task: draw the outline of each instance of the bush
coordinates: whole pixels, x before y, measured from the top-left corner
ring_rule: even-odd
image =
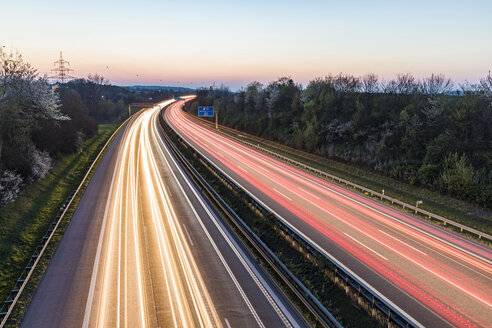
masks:
[[[11,202],[16,198],[20,191],[21,186],[23,182],[21,175],[9,170],[5,170],[1,176],[0,181],[0,206],[3,206]]]
[[[53,166],[53,162],[51,158],[48,153],[49,152],[36,150],[33,151],[32,158],[32,176],[34,180],[40,179],[44,177],[47,173]]]
[[[464,153],[460,157],[457,152],[448,154],[444,161],[444,169],[441,175],[443,186],[447,191],[455,195],[461,195],[469,198],[471,192],[477,184],[477,174]]]

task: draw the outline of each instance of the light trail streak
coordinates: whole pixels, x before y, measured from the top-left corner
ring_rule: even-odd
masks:
[[[415,247],[412,246],[391,235],[386,232],[382,230],[379,230],[380,232],[393,239],[398,241],[399,242],[416,251],[422,254],[423,255],[427,256],[427,254],[420,250]]]
[[[242,264],[244,269],[245,269],[261,291],[286,327],[298,327],[294,319],[289,312],[285,308],[282,303],[268,285],[251,263],[234,240],[223,227],[222,223],[214,219],[212,221]],[[246,304],[253,315],[259,327],[265,327],[246,295],[230,268],[213,239],[204,225],[202,220],[198,215],[193,207],[190,200],[180,185],[180,188],[184,196],[191,207],[197,219],[220,259]],[[197,193],[187,179],[186,182],[197,198],[207,213],[209,217],[213,218],[214,216],[204,203]],[[184,173],[180,169],[180,173],[184,178]],[[171,157],[175,165],[177,165]],[[174,172],[171,172],[175,177]],[[168,153],[170,152],[166,149]]]
[[[366,245],[350,235],[346,233],[343,234],[345,235],[357,243],[371,251],[377,255],[385,260],[389,260],[387,258],[377,252]]]
[[[242,164],[246,164],[256,168],[254,169],[262,172],[271,180],[287,189],[291,190],[293,185],[296,189],[302,189],[294,184],[292,184],[289,188],[279,182],[284,179],[282,175],[276,174],[275,168],[280,168],[289,179],[294,179],[298,182],[303,183],[307,181],[315,184],[310,184],[310,187],[314,187],[317,192],[324,193],[326,196],[336,198],[339,202],[353,206],[355,206],[349,202],[354,202],[354,199],[350,199],[345,195],[341,195],[345,198],[338,197],[341,193],[333,194],[329,192],[333,192],[331,189],[321,185],[317,182],[312,180],[306,173],[301,171],[302,175],[292,171],[295,170],[300,171],[294,168],[288,168],[285,163],[276,163],[275,159],[260,160],[260,163],[265,166],[269,167],[274,170],[268,171],[247,158],[243,156],[234,155]],[[246,151],[244,151],[245,147],[240,144],[238,147],[234,146],[231,150],[237,150],[247,155],[251,155]],[[210,137],[205,134],[201,134],[199,139],[204,140]],[[259,154],[255,151],[247,150],[251,153],[261,156],[261,158],[265,158],[265,155]],[[222,139],[216,137],[215,141],[225,143]],[[449,248],[440,248],[444,251],[454,251],[448,247]],[[490,271],[491,266],[485,266],[484,269]],[[359,204],[365,206],[366,205],[356,201],[355,205]],[[363,214],[368,214],[370,217],[373,213],[366,212]],[[392,224],[387,220],[382,223],[388,224]],[[364,209],[360,207],[355,209],[364,211]],[[476,264],[481,265],[480,262],[474,262],[471,264]],[[461,256],[456,251],[454,255]],[[425,241],[433,242],[430,238]],[[228,161],[229,164],[236,165],[232,162]],[[386,213],[379,213],[386,216]],[[480,259],[488,262],[487,259]],[[230,146],[226,142],[225,146]],[[462,258],[466,261],[470,259]],[[322,182],[327,183],[326,181],[321,180]],[[291,183],[288,179],[287,183]],[[406,233],[410,233],[407,229]],[[294,172],[294,175],[289,174]],[[315,177],[314,178],[319,180],[319,178]],[[379,215],[377,218],[381,218]],[[391,219],[395,219],[392,216]],[[394,224],[393,227],[397,227]],[[413,235],[414,238],[417,235]],[[214,150],[208,149],[210,151]]]
[[[256,169],[260,170],[266,174],[273,174],[280,171],[283,175],[293,179],[300,183],[310,182],[309,186],[313,187],[317,186],[316,191],[322,193],[330,197],[334,197],[341,196],[350,202],[347,203],[353,206],[353,203],[358,204],[391,219],[396,220],[395,216],[401,216],[397,219],[405,219],[400,212],[394,212],[392,217],[385,213],[376,210],[380,205],[369,199],[364,199],[363,203],[352,197],[360,198],[360,195],[354,193],[348,190],[341,189],[340,187],[316,176],[307,173],[294,167],[270,157],[255,150],[250,149],[243,145],[219,135],[208,135],[208,130],[201,131],[199,129],[192,131],[203,141],[210,138],[233,151],[240,152],[245,156],[234,154],[234,157],[243,161],[249,165],[253,165]],[[484,254],[488,259],[481,259],[491,264],[492,255],[488,248]],[[416,221],[412,218],[414,226],[412,228],[421,224],[420,222]],[[272,169],[268,171],[256,164],[259,163],[263,166]],[[248,160],[248,157],[255,157],[256,162]],[[179,125],[184,128],[191,128],[183,123]],[[372,208],[368,206],[367,201],[371,202]],[[341,203],[344,199],[337,198]],[[453,244],[448,244],[448,246],[458,246]],[[436,233],[443,232],[437,229]],[[206,146],[202,142],[200,146]],[[429,236],[435,239],[436,236]],[[469,254],[473,256],[477,254]]]
[[[187,242],[185,227],[181,226],[160,172],[157,158],[152,145],[159,137],[151,127],[162,105],[146,111],[132,119],[122,138],[115,172],[111,183],[110,194],[103,220],[84,319],[84,327],[144,327],[157,325],[183,327],[222,327],[221,322]],[[155,298],[153,291],[154,286],[150,285],[150,274],[155,275],[151,280],[166,291]],[[144,260],[146,251],[156,269],[149,270],[149,264]],[[152,305],[155,301],[167,315],[161,316]]]
[[[463,327],[489,326],[492,321],[492,253],[489,248],[466,240],[464,238],[425,223],[408,215],[371,200],[243,145],[196,123],[181,111],[179,103],[167,109],[166,118],[181,136],[189,141],[221,167],[232,172],[242,185],[251,186],[287,211],[290,223],[302,230],[302,221],[313,227],[368,266],[450,322]],[[388,261],[384,263],[354,245],[362,243],[353,236],[365,237],[364,246]],[[401,240],[392,235],[399,234]]]
[[[320,156],[297,149],[293,149],[289,147],[247,133],[241,132],[237,137],[245,137],[259,140],[268,143],[270,147],[284,151],[294,155],[298,152],[300,152],[310,157],[314,157],[316,162],[318,160],[326,161],[327,159]],[[490,251],[490,248],[480,244],[476,245],[474,251],[479,254],[485,257],[484,261],[485,261],[492,265],[492,255]],[[440,239],[443,242],[448,243],[449,246],[454,247],[462,246],[469,247],[469,240],[465,237],[457,235],[453,235],[453,245],[444,240]],[[196,120],[212,129],[215,129],[215,124],[204,119],[196,117],[190,113],[184,112],[182,113],[192,120]],[[372,199],[366,199],[364,203],[359,203],[362,205],[377,211],[378,208],[382,208],[382,204],[378,203]],[[423,222],[415,221],[413,217],[407,217],[407,213],[399,213],[403,215],[403,220],[407,219],[411,222],[413,227],[419,227],[427,224]],[[449,237],[450,232],[442,229],[435,229],[432,236],[433,237],[438,239],[442,236]],[[360,195],[353,191],[340,189],[336,184],[329,184],[335,188],[344,192],[338,194],[344,196],[348,194],[358,197]],[[238,131],[226,126],[220,126],[221,131],[227,131],[237,135]],[[325,180],[321,180],[322,184],[328,185]],[[301,171],[306,178],[310,179],[305,173]],[[320,180],[317,176],[314,176],[313,178]],[[284,165],[281,161],[279,165]],[[381,213],[379,214],[386,215],[385,213]],[[335,192],[337,192],[333,189],[330,189]],[[263,156],[260,152],[259,154]]]

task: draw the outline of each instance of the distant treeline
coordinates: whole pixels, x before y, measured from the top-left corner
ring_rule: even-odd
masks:
[[[172,97],[172,90],[160,90],[132,89],[113,86],[104,78],[98,75],[91,75],[86,79],[79,79],[60,85],[50,85],[47,80],[39,77],[35,69],[25,62],[20,54],[6,54],[0,48],[0,206],[14,200],[23,187],[45,175],[54,164],[54,159],[60,154],[80,151],[83,142],[97,133],[99,122],[116,122],[128,116],[128,104],[132,102],[141,102],[158,101]]]
[[[400,75],[388,82],[379,82],[377,76],[372,74],[361,77],[341,74],[312,80],[305,88],[286,76],[265,86],[255,81],[238,92],[231,92],[224,88],[199,90],[197,99],[187,105],[187,110],[196,112],[197,105],[213,105],[220,112],[219,119],[220,123],[252,134],[330,158],[362,166],[410,184],[424,186],[492,209],[492,78],[490,73],[477,84],[468,84],[457,87],[442,75],[434,75],[421,81],[408,74]]]

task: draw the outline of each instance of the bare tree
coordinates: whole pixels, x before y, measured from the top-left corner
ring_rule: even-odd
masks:
[[[104,90],[109,84],[109,80],[100,75],[96,74],[92,75],[93,74],[89,74],[87,80],[91,83],[94,96],[97,98],[99,98]]]
[[[109,80],[100,75],[96,74],[89,74],[87,79],[88,83],[88,101],[87,99],[89,110],[93,116],[96,116],[98,105],[103,97],[103,93],[106,88],[109,84]]]
[[[378,76],[372,73],[368,73],[361,78],[361,81],[362,91],[366,93],[374,93],[379,91],[379,89]]]
[[[397,93],[397,83],[395,79],[393,79],[389,81],[382,81],[381,84],[381,88],[384,93],[388,93],[393,94]]]
[[[356,92],[360,87],[361,83],[359,78],[348,74],[343,74],[341,73],[332,78],[333,87],[338,91],[341,92]]]
[[[453,84],[451,79],[447,78],[442,74],[432,74],[430,77],[422,79],[422,81],[420,84],[420,89],[422,93],[429,95],[434,95],[446,93],[452,90]]]
[[[488,75],[480,80],[480,82],[479,89],[485,93],[490,96],[492,96],[492,78],[490,70],[488,74]]]
[[[407,74],[398,74],[396,80],[396,92],[400,94],[412,94],[418,91],[418,84],[414,76],[413,76],[409,73],[405,73]]]

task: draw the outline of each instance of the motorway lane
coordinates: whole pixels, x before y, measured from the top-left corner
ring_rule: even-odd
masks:
[[[113,143],[100,164],[38,288],[22,324],[25,327],[63,327],[72,326],[95,327],[162,327],[177,326],[184,327],[275,326],[300,327],[306,325],[301,317],[217,217],[178,168],[169,154],[159,134],[157,116],[165,103],[136,115]]]
[[[166,118],[178,133],[251,193],[276,212],[290,224],[378,290],[422,325],[438,327],[442,326],[485,327],[492,325],[492,253],[490,248],[448,231],[422,221],[400,211],[348,190],[249,148],[198,124],[180,109],[180,104],[175,104],[166,113]]]

